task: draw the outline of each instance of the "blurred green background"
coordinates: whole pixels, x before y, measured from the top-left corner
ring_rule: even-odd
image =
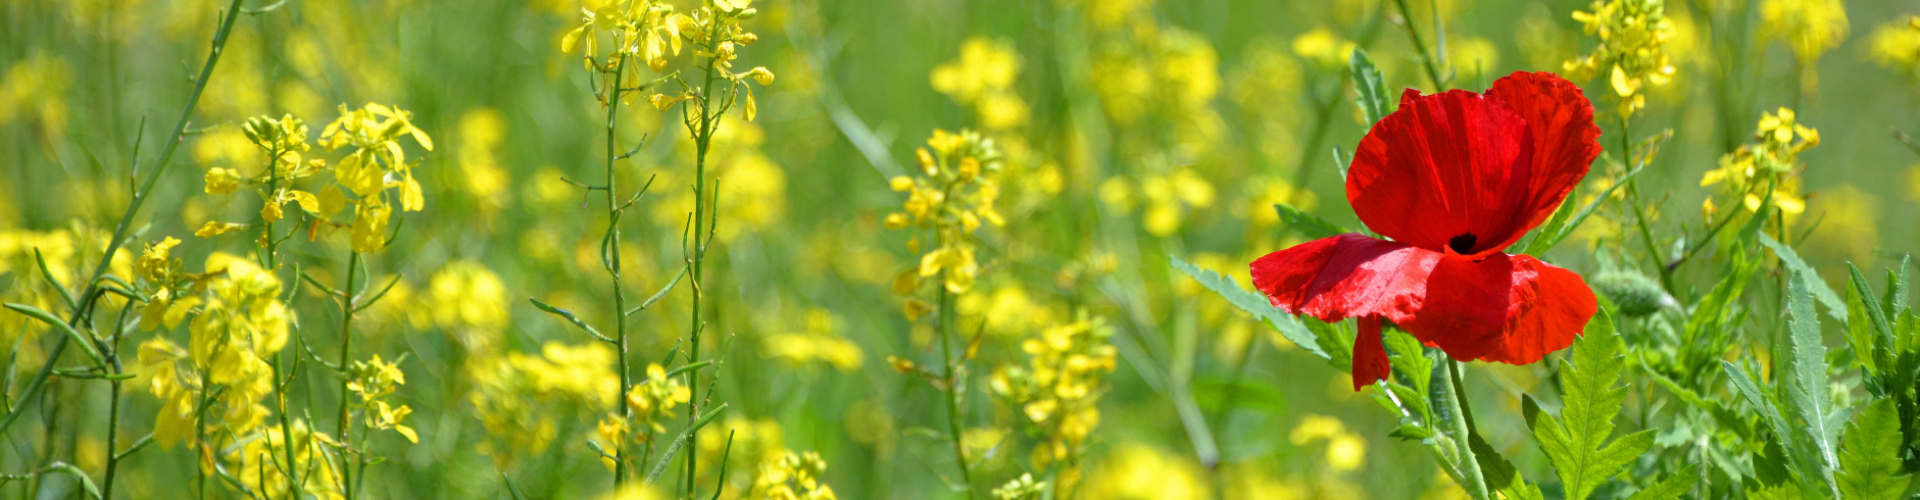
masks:
[[[758,459],[785,449],[820,451],[840,498],[957,498],[943,483],[954,475],[940,393],[889,366],[887,356],[937,363],[926,322],[909,322],[888,283],[916,261],[904,234],[881,225],[904,199],[887,186],[934,130],[984,129],[1008,154],[999,209],[1009,223],[982,230],[982,281],[960,302],[963,330],[984,332],[967,399],[968,426],[989,487],[1013,478],[1028,458],[1017,408],[995,398],[987,382],[995,368],[1022,362],[1019,341],[1082,314],[1103,317],[1121,357],[1099,398],[1099,424],[1087,444],[1082,496],[1122,498],[1449,498],[1460,494],[1416,445],[1385,436],[1397,422],[1349,390],[1348,376],[1303,353],[1166,265],[1170,255],[1246,280],[1246,261],[1303,240],[1267,208],[1284,201],[1354,226],[1331,150],[1350,150],[1365,131],[1345,78],[1348,44],[1364,47],[1382,67],[1389,90],[1429,88],[1399,15],[1382,1],[760,1],[737,70],[765,65],[779,80],[758,90],[758,119],[723,123],[713,167],[721,183],[719,240],[706,289],[717,303],[708,330],[728,337],[716,400],[730,404],[724,425],[738,430],[729,497],[749,488]],[[610,315],[597,253],[605,207],[562,179],[597,179],[604,159],[604,118],[577,55],[562,54],[558,41],[596,0],[468,1],[290,0],[273,12],[242,16],[172,166],[142,217],[139,244],[174,235],[190,269],[214,251],[247,252],[246,237],[192,238],[206,220],[243,220],[258,209],[251,197],[210,197],[201,190],[206,169],[261,161],[237,126],[249,116],[295,114],[317,129],[347,107],[374,101],[410,110],[438,148],[414,151],[428,208],[407,215],[392,248],[370,260],[375,276],[403,275],[399,288],[364,322],[364,354],[407,355],[402,396],[421,441],[377,440],[367,490],[379,498],[506,498],[501,473],[537,498],[598,495],[612,484],[585,442],[606,403],[549,386],[502,393],[532,403],[521,415],[475,404],[488,383],[469,372],[502,359],[546,357],[557,380],[604,380],[591,355],[572,365],[542,346],[587,344],[578,331],[527,305],[531,296],[596,319]],[[1808,235],[1801,251],[1834,280],[1847,261],[1880,267],[1915,244],[1920,161],[1889,132],[1920,130],[1914,60],[1876,60],[1876,29],[1920,11],[1920,3],[1851,1],[1847,36],[1809,68],[1818,82],[1805,87],[1788,48],[1755,34],[1759,9],[1740,0],[1672,1],[1674,82],[1652,91],[1632,135],[1673,134],[1644,175],[1663,231],[1701,231],[1702,174],[1750,136],[1762,112],[1791,105],[1822,143],[1801,156],[1808,209],[1791,223]],[[127,205],[130,165],[146,169],[182,105],[224,2],[201,0],[22,0],[0,4],[0,295],[17,302],[51,298],[32,270],[33,248],[67,242],[63,262],[97,262],[97,244]],[[1413,24],[1430,43],[1439,21],[1459,88],[1477,90],[1510,71],[1554,71],[1595,43],[1572,17],[1586,2],[1410,0]],[[619,166],[627,189],[658,176],[626,228],[630,287],[647,295],[673,276],[690,197],[692,147],[680,122],[637,101],[619,118],[622,150],[647,137],[643,151]],[[58,459],[98,471],[106,396],[101,386],[68,379],[0,446],[0,473]],[[1517,393],[1536,387],[1540,368],[1476,364],[1470,379],[1491,443],[1535,475],[1545,462],[1519,429]],[[179,447],[142,451],[123,478],[135,498],[183,498],[193,453]],[[1547,259],[1584,274],[1642,249],[1616,244],[1622,225],[1604,212]],[[687,294],[676,292],[636,319],[638,364],[662,358],[687,331]],[[16,374],[38,369],[53,338],[9,312],[0,339],[17,348]],[[344,267],[344,244],[294,244],[295,259],[326,278]],[[326,302],[304,290],[294,304],[318,344],[332,338]],[[122,428],[143,435],[160,403],[132,383]],[[296,386],[321,416],[339,395],[314,371]],[[1602,159],[1576,196],[1586,200],[1614,174]],[[1601,110],[1614,103],[1602,79],[1582,83]],[[702,460],[718,463],[721,443],[701,441]],[[1711,284],[1711,266],[1682,272],[1684,279]],[[1603,144],[1617,144],[1617,123],[1604,123]],[[0,487],[0,497],[25,493],[18,482]]]

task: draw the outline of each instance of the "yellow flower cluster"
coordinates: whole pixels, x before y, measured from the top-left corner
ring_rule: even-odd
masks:
[[[688,403],[691,399],[692,394],[690,389],[684,385],[681,379],[668,377],[665,368],[658,364],[651,364],[646,369],[647,379],[634,385],[624,398],[627,406],[638,420],[649,427],[654,432],[665,432],[665,427],[659,422],[676,416],[672,411],[678,405]],[[651,433],[641,439],[650,441]]]
[[[1327,442],[1324,463],[1337,472],[1347,472],[1356,470],[1364,464],[1366,452],[1366,443],[1362,438],[1346,430],[1343,423],[1335,417],[1316,415],[1306,415],[1290,434],[1288,439],[1296,446],[1304,446],[1322,440]]]
[[[1907,15],[1903,18],[1891,21],[1876,28],[1872,34],[1870,44],[1872,57],[1879,65],[1913,77],[1920,77],[1920,16]]]
[[[1826,51],[1838,46],[1848,34],[1849,24],[1841,0],[1764,0],[1760,5],[1760,26],[1759,33],[1763,40],[1778,40],[1785,41],[1801,64],[1810,66]]]
[[[799,453],[788,452],[761,464],[750,498],[757,500],[833,500],[837,498],[831,487],[821,482],[820,478],[828,464],[814,451]]]
[[[439,328],[472,352],[489,351],[510,323],[506,285],[498,276],[479,262],[463,259],[447,263],[430,278],[425,291],[408,313],[415,328]]]
[[[414,430],[400,422],[413,411],[407,405],[391,406],[387,400],[396,387],[405,383],[403,372],[393,363],[383,361],[377,353],[370,361],[355,361],[348,369],[348,389],[361,397],[357,405],[363,410],[367,426],[379,430],[394,430],[413,443],[418,443],[418,435]]]
[[[605,388],[617,386],[620,378],[610,370],[617,354],[606,344],[595,341],[578,345],[546,342],[538,356],[514,351],[503,356],[486,354],[471,360],[468,376],[473,386],[467,397],[491,440],[482,447],[483,452],[493,457],[497,464],[505,466],[528,454],[542,452],[556,438],[561,418],[585,411],[600,415],[613,408],[615,394]]]
[[[331,151],[351,145],[356,149],[339,161],[334,171],[336,181],[354,195],[355,217],[351,227],[352,250],[361,253],[375,253],[385,246],[388,221],[392,211],[386,190],[397,188],[401,208],[406,211],[418,211],[424,208],[422,188],[413,176],[412,169],[417,163],[408,163],[399,141],[402,136],[410,137],[425,150],[432,151],[433,143],[430,137],[411,123],[411,113],[376,103],[369,103],[360,109],[350,110],[343,105],[339,107],[341,116],[325,127],[320,144]],[[319,215],[324,218],[334,215],[328,209],[345,208],[340,204],[322,203]],[[337,199],[345,197],[322,192],[322,199]]]
[[[205,193],[216,195],[232,194],[243,185],[256,187],[263,201],[260,218],[269,225],[285,217],[284,204],[295,203],[314,217],[314,229],[323,224],[334,225],[329,219],[352,204],[356,213],[350,229],[353,251],[372,254],[385,246],[387,221],[392,211],[386,193],[389,188],[397,189],[402,209],[416,212],[424,207],[422,189],[411,173],[415,163],[408,163],[398,139],[408,135],[429,151],[433,146],[430,137],[410,123],[411,113],[371,102],[358,111],[340,107],[341,116],[324,129],[320,144],[330,151],[352,145],[356,149],[333,167],[334,182],[315,192],[293,188],[294,183],[329,168],[323,159],[302,160],[301,152],[309,150],[307,124],[291,114],[277,119],[265,116],[252,117],[242,125],[242,133],[266,158],[267,166],[257,173],[240,172],[237,168],[212,167],[205,174]],[[208,220],[195,234],[203,239],[250,228],[249,224]],[[277,235],[261,234],[261,247]]]
[[[1819,145],[1820,137],[1817,130],[1797,123],[1794,110],[1782,107],[1775,113],[1764,113],[1755,136],[1756,143],[1743,145],[1721,158],[1719,168],[1706,172],[1699,185],[1704,186],[1726,183],[1724,191],[1739,201],[1748,211],[1758,211],[1771,188],[1772,204],[1787,215],[1797,215],[1805,211],[1805,199],[1799,194],[1800,180],[1798,173],[1802,166],[1797,157],[1801,152]],[[1712,197],[1704,201],[1703,209],[1710,219],[1716,210]]]
[[[1675,72],[1665,46],[1675,37],[1675,24],[1666,17],[1663,0],[1594,0],[1589,11],[1574,12],[1573,18],[1583,24],[1586,33],[1599,36],[1599,43],[1593,52],[1563,64],[1563,69],[1573,80],[1584,81],[1604,73],[1620,101],[1617,112],[1625,118],[1645,107],[1645,84],[1663,86],[1670,82]]]
[[[1037,500],[1043,497],[1047,485],[1046,481],[1035,481],[1030,473],[1022,473],[1020,476],[990,491],[993,500]]]
[[[1099,423],[1100,415],[1097,405],[1103,374],[1113,371],[1116,365],[1116,349],[1106,340],[1111,333],[1100,320],[1082,317],[1078,321],[1049,328],[1022,343],[1021,348],[1027,355],[1028,364],[1002,367],[990,377],[990,387],[995,394],[1017,405],[1041,442],[1032,454],[1036,466],[1042,468],[1079,456],[1087,438]],[[1064,484],[1071,484],[1070,476],[1062,476]]]
[[[743,29],[739,22],[757,15],[757,9],[750,6],[752,0],[714,0],[710,5],[696,8],[691,15],[672,14],[665,24],[670,25],[672,51],[678,53],[682,38],[694,46],[694,56],[707,59],[707,64],[727,85],[722,93],[702,95],[710,90],[704,87],[685,86],[678,92],[653,94],[647,100],[662,112],[681,102],[694,101],[704,108],[715,106],[722,110],[730,108],[740,99],[744,118],[751,122],[757,115],[757,104],[751,89],[746,83],[750,80],[764,86],[773,84],[776,76],[765,67],[756,67],[743,72],[733,72],[733,62],[739,58],[738,49],[758,42],[758,36]],[[657,47],[649,41],[646,56],[653,71],[664,71],[667,61],[657,57]],[[714,116],[720,113],[707,113],[702,109],[702,116]],[[690,130],[696,118],[688,116]]]
[[[1197,500],[1214,497],[1210,485],[1203,477],[1199,465],[1186,457],[1138,444],[1125,444],[1114,448],[1107,456],[1103,463],[1089,475],[1086,489],[1080,491],[1079,497],[1118,500]]]
[[[202,398],[215,398],[225,408],[221,417],[222,435],[243,435],[259,425],[269,410],[258,402],[271,392],[273,368],[265,361],[286,346],[292,313],[278,298],[282,285],[277,277],[246,259],[223,253],[214,253],[205,264],[211,277],[204,283],[205,294],[174,299],[168,315],[176,323],[185,315],[192,315],[190,348],[184,351],[163,336],[142,343],[138,357],[150,378],[149,390],[165,402],[156,421],[155,440],[166,447],[194,435]]]
[[[1144,205],[1142,224],[1150,235],[1165,237],[1178,233],[1191,211],[1212,207],[1216,199],[1216,192],[1212,184],[1191,168],[1181,167],[1162,174],[1154,173],[1142,175],[1136,183],[1123,176],[1109,177],[1098,186],[1098,194],[1103,203],[1123,213],[1129,213],[1137,206]]]
[[[708,179],[719,179],[717,200],[708,200],[721,223],[715,230],[715,239],[730,244],[742,237],[777,228],[786,222],[786,197],[787,177],[781,166],[761,147],[766,141],[766,133],[760,126],[731,115],[717,119],[713,137],[709,144],[707,171]],[[671,190],[660,194],[660,201],[650,212],[655,223],[663,227],[676,227],[687,223],[686,216],[694,211],[696,194],[691,190]],[[655,187],[692,184],[691,173],[663,169],[656,174]],[[695,141],[677,141],[676,152],[683,158],[695,157],[697,153]]]
[[[298,469],[305,496],[325,500],[338,500],[346,498],[339,488],[342,464],[329,459],[328,450],[343,447],[342,443],[326,433],[313,431],[306,419],[295,419],[287,426],[293,442],[290,447],[286,435],[277,429],[270,429],[245,442],[233,458],[236,464],[232,474],[251,491],[268,498],[294,498],[291,479],[283,471]],[[286,461],[290,450],[294,459],[290,468]]]
[[[458,121],[459,141],[456,154],[463,187],[474,199],[483,216],[491,218],[508,206],[512,193],[512,178],[499,157],[499,150],[506,139],[507,125],[506,119],[500,111],[491,108],[479,107],[465,112]]]
[[[909,242],[910,251],[919,252],[925,233],[931,233],[934,247],[922,254],[918,268],[903,271],[896,277],[893,288],[896,293],[907,297],[917,293],[923,280],[937,277],[937,283],[951,293],[964,293],[972,287],[980,270],[974,254],[972,235],[984,222],[999,226],[1006,223],[993,206],[1000,190],[993,177],[1001,167],[1001,155],[993,141],[974,131],[964,130],[957,134],[935,129],[927,147],[916,150],[917,164],[922,175],[918,177],[899,176],[889,180],[893,191],[909,193],[903,211],[886,215],[885,226],[891,229],[913,228],[920,231]],[[928,304],[911,298],[907,306],[907,316],[916,318],[931,310]]]
[[[689,16],[675,12],[672,5],[647,1],[618,0],[605,2],[593,9],[582,8],[583,19],[581,25],[568,33],[561,39],[561,52],[572,53],[575,48],[584,46],[583,60],[588,69],[598,69],[603,72],[614,72],[619,64],[628,57],[636,57],[654,71],[664,70],[669,56],[679,54],[682,48],[682,33],[695,30],[695,21]],[[606,59],[598,58],[604,38],[610,42]],[[636,80],[620,83],[624,88],[636,84]]]
[[[1011,43],[977,36],[964,40],[958,58],[936,66],[929,75],[932,88],[964,106],[972,106],[981,127],[988,131],[1007,131],[1026,124],[1030,114],[1030,106],[1012,89],[1021,69],[1021,57]]]
[[[10,124],[29,119],[36,125],[35,130],[41,138],[54,139],[64,137],[69,115],[65,95],[73,80],[72,71],[65,59],[37,50],[31,56],[19,60],[6,69],[4,77],[0,79],[0,124]]]
[[[858,344],[838,335],[842,320],[826,309],[811,308],[806,311],[803,327],[798,332],[771,334],[761,340],[762,347],[772,358],[785,360],[794,364],[804,364],[818,361],[827,363],[844,372],[850,372],[859,368],[864,360],[864,353]]]

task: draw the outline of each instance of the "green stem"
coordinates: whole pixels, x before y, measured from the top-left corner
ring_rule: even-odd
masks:
[[[955,359],[952,345],[956,339],[953,338],[953,309],[954,297],[944,283],[937,283],[939,298],[939,319],[940,341],[945,365],[945,380],[947,388],[946,407],[948,415],[950,436],[954,446],[955,457],[965,484],[968,498],[973,497],[973,484],[970,467],[965,451],[963,416],[960,402],[963,396],[963,379],[957,375],[960,362]]]
[[[150,195],[180,143],[182,135],[222,53],[243,0],[233,0],[216,32],[208,58],[190,93],[186,106],[164,149],[134,195],[126,211],[121,217],[101,259],[87,280],[81,297],[94,297],[101,277],[105,275],[112,262],[112,257],[122,245],[135,217]],[[4,433],[45,389],[47,380],[70,340],[62,335],[47,353],[47,361],[29,382],[10,410],[0,417],[0,433]],[[90,310],[90,303],[79,306],[68,319],[68,325],[77,325]]]
[[[351,322],[355,308],[354,299],[354,280],[361,263],[361,253],[351,252],[346,275],[345,288],[341,290],[342,317],[340,330],[341,340],[338,366],[343,370],[347,369],[352,361],[350,356],[351,342]],[[342,372],[340,384],[341,398],[338,413],[338,441],[343,444],[350,444],[351,420],[351,393],[348,386],[351,382],[350,374]],[[349,500],[355,498],[356,489],[352,479],[355,464],[361,461],[359,457],[354,457],[355,450],[343,450],[343,464],[341,473],[345,496]]]
[[[1394,0],[1403,20],[1403,25],[1406,29],[1411,40],[1421,58],[1425,72],[1434,86],[1436,92],[1443,92],[1447,90],[1446,84],[1442,79],[1435,64],[1435,57],[1429,52],[1424,40],[1420,37],[1405,0]]]
[[[625,317],[621,314],[625,309],[625,293],[622,277],[622,267],[619,260],[620,234],[618,227],[621,211],[617,195],[617,179],[615,164],[618,157],[617,138],[617,115],[622,91],[620,85],[629,57],[620,57],[606,88],[607,97],[605,182],[604,189],[608,212],[607,240],[608,246],[602,250],[610,253],[608,269],[614,301],[613,310],[618,354],[617,365],[621,383],[613,399],[623,419],[631,418],[632,412],[624,403],[624,398],[634,383],[628,361],[629,347]],[[624,484],[629,474],[624,439],[613,444],[615,459],[614,483],[617,492]]]
[[[693,253],[691,266],[692,298],[690,309],[690,354],[687,360],[692,362],[701,358],[703,325],[701,319],[701,302],[705,285],[703,281],[704,257],[712,240],[702,236],[702,228],[715,223],[708,218],[717,218],[717,214],[712,214],[706,191],[706,172],[707,160],[718,117],[712,113],[716,72],[716,59],[708,58],[700,100],[700,128],[696,136],[695,214],[692,230]],[[688,453],[687,458],[687,493],[692,496],[697,490],[697,453]],[[700,396],[689,400],[688,420],[690,425],[698,421],[702,402]],[[686,373],[688,390],[699,391],[699,369]],[[721,22],[716,18],[710,24],[707,40],[712,41],[717,39]],[[698,427],[689,430],[689,442],[698,442]]]
[[[1492,498],[1485,477],[1471,448],[1471,416],[1465,392],[1465,386],[1458,371],[1462,369],[1451,359],[1445,359],[1441,362],[1448,364],[1448,387],[1446,402],[1452,418],[1448,419],[1461,462],[1458,467],[1465,475],[1466,484],[1461,485],[1477,500],[1488,500]]]

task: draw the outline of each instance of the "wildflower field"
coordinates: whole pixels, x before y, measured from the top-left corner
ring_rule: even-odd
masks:
[[[0,15],[0,499],[1569,499],[1903,499],[1920,491],[1920,327],[1909,255],[1920,238],[1920,3],[1858,0],[898,0],[7,0]]]

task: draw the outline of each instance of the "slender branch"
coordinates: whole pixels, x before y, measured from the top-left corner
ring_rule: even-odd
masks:
[[[199,76],[195,81],[187,102],[165,148],[134,194],[129,206],[118,222],[99,263],[86,281],[84,297],[92,296],[112,263],[112,257],[124,243],[133,220],[152,192],[161,174],[163,174],[187,129],[188,124],[228,40],[239,8],[244,0],[234,0],[221,17],[221,23],[214,37],[211,50]],[[69,339],[61,336],[46,356],[47,362],[34,376],[0,421],[0,435],[23,414],[26,407],[43,392],[57,360],[67,347]],[[90,310],[87,304],[82,304],[68,319],[68,325],[77,325]]]

